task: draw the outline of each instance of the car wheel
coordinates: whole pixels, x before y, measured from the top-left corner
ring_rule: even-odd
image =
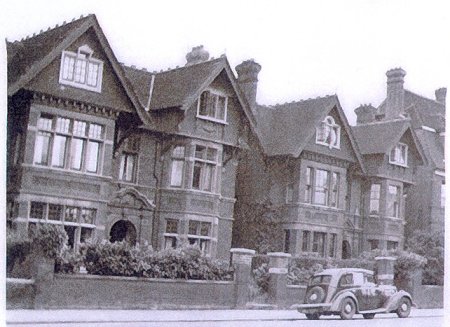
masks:
[[[350,298],[348,297],[343,300],[341,304],[341,308],[340,315],[341,319],[347,320],[352,318],[356,311],[356,305],[354,301]]]
[[[325,292],[324,289],[319,286],[315,286],[308,291],[306,295],[306,302],[310,304],[313,304],[320,303],[324,300],[325,296]]]
[[[373,319],[375,317],[375,313],[366,313],[368,314],[363,314],[363,318],[366,319]]]
[[[400,301],[396,312],[399,318],[405,318],[409,316],[411,309],[411,300],[405,297],[403,297]]]
[[[316,313],[311,313],[313,314],[305,314],[307,319],[310,320],[318,320],[320,318],[320,314]]]

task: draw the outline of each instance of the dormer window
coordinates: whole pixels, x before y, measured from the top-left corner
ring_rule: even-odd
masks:
[[[78,49],[77,53],[67,51],[63,51],[61,61],[59,83],[62,84],[97,92],[101,92],[102,77],[103,69],[103,62],[92,57],[94,51],[85,45]]]
[[[197,117],[222,123],[226,123],[228,98],[224,95],[209,90],[203,92],[200,97],[198,103],[197,113]]]
[[[407,144],[399,143],[391,150],[389,157],[389,163],[396,165],[405,166],[407,166],[408,148]]]
[[[334,148],[339,149],[340,147],[340,127],[331,116],[327,116],[323,122],[321,122],[320,126],[316,128],[316,144],[324,145],[330,148],[330,149]]]

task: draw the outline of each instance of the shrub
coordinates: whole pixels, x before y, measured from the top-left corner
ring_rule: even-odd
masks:
[[[68,256],[63,260],[61,260],[60,272],[69,273],[76,271],[77,267],[84,266],[88,273],[95,275],[122,276],[175,279],[225,280],[233,280],[233,269],[223,262],[204,257],[201,252],[197,247],[186,246],[176,249],[170,249],[157,252],[152,250],[151,246],[146,245],[142,246],[131,246],[125,242],[121,242],[111,243],[107,241],[99,243],[87,243],[82,245],[78,256]]]
[[[68,238],[66,233],[63,227],[59,225],[47,224],[37,224],[35,229],[32,230],[31,235],[31,241],[35,250],[40,252],[46,257],[50,259],[56,259],[61,256],[64,250],[67,245]]]
[[[26,257],[28,256],[31,250],[31,243],[29,239],[20,237],[16,232],[11,229],[7,229],[6,237],[7,253],[6,264],[7,262],[7,275],[12,276],[15,269],[14,270],[15,265],[17,267],[25,262]],[[13,276],[16,277],[26,277],[24,276]]]

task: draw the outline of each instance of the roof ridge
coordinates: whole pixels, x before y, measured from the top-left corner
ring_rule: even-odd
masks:
[[[136,71],[146,72],[150,74],[155,75],[167,73],[183,69],[192,67],[210,62],[217,61],[224,59],[223,55],[215,59],[214,56],[206,61],[205,61],[197,63],[187,66],[182,66],[178,65],[174,68],[169,67],[165,70],[161,69],[160,71],[155,70],[151,71],[149,70],[145,67],[139,68],[135,65],[128,65],[122,62],[120,62],[121,66],[125,67],[126,68],[132,69]]]
[[[274,107],[286,105],[302,103],[310,101],[325,99],[337,96],[336,94],[329,94],[322,96],[318,96],[315,98],[310,98],[297,100],[287,101],[283,103],[277,103],[273,105],[260,105],[263,106]]]
[[[425,100],[434,102],[436,104],[443,105],[443,104],[434,99],[429,98],[425,96],[421,95],[407,89],[405,89],[405,91],[410,93]]]
[[[16,44],[19,43],[35,38],[35,37],[44,35],[45,33],[53,31],[57,29],[65,26],[69,24],[77,22],[83,19],[87,19],[91,17],[95,16],[95,14],[89,14],[85,16],[83,14],[78,18],[73,18],[71,19],[73,20],[69,21],[64,20],[61,24],[60,26],[58,22],[54,27],[48,26],[46,30],[42,29],[40,29],[39,33],[34,32],[34,33],[21,38],[20,40],[9,41],[6,39],[7,42]]]
[[[360,124],[352,126],[350,127],[363,127],[369,125],[384,124],[388,123],[405,122],[410,122],[411,120],[410,116],[405,118],[397,118],[390,120],[375,121],[362,124]]]

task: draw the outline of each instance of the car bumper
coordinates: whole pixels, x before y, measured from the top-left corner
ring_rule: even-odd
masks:
[[[331,303],[320,303],[316,304],[296,304],[291,306],[291,309],[296,309],[298,312],[303,313],[309,313],[326,312],[330,311],[331,305]]]

